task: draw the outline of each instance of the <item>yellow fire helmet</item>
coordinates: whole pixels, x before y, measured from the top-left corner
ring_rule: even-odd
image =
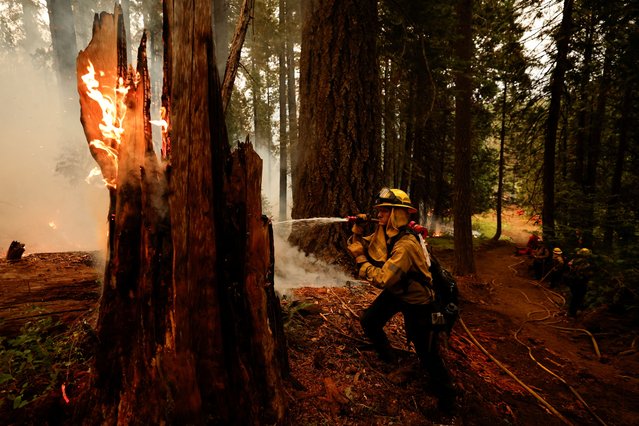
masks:
[[[558,247],[557,247],[553,249],[553,253],[559,255],[563,254],[562,253],[562,250]]]
[[[379,193],[376,199],[374,207],[398,207],[407,209],[409,213],[415,213],[418,211],[412,205],[411,201],[407,193],[399,189],[391,189],[384,187]]]
[[[591,255],[591,250],[587,248],[581,248],[577,251],[577,255],[581,256],[586,257]]]

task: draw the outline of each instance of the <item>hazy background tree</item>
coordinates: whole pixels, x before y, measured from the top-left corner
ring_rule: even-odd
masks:
[[[63,93],[62,96],[70,105],[73,99],[75,79],[74,73],[75,67],[75,57],[78,52],[73,14],[71,6],[71,0],[47,0],[47,6],[48,10],[52,44],[58,80]]]

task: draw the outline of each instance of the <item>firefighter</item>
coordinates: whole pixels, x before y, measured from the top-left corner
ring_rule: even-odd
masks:
[[[550,288],[554,288],[558,287],[561,283],[562,279],[566,266],[564,257],[561,248],[555,247],[552,253],[552,261],[551,270],[549,273]]]
[[[547,270],[551,256],[550,252],[546,243],[540,237],[538,247],[533,251],[532,256],[533,257],[532,266],[535,280],[541,280]]]
[[[414,345],[422,366],[427,370],[438,399],[438,408],[448,415],[455,409],[455,390],[449,373],[439,353],[438,346],[438,333],[433,325],[434,301],[434,293],[430,286],[432,280],[427,258],[418,240],[408,229],[410,215],[417,211],[412,205],[409,197],[403,190],[383,188],[380,192],[374,205],[379,221],[373,233],[364,237],[362,227],[356,222],[352,229],[353,234],[348,241],[348,250],[355,260],[359,276],[367,280],[382,291],[361,316],[361,323],[364,333],[371,341],[380,358],[384,361],[392,363],[395,359],[393,350],[383,329],[386,323],[399,311],[403,314],[408,338]]]
[[[576,257],[569,262],[568,283],[571,293],[571,298],[568,311],[569,316],[576,317],[577,313],[584,308],[584,298],[588,288],[588,284],[594,275],[594,268],[592,262],[592,253],[590,249],[586,248],[581,248],[576,252]]]

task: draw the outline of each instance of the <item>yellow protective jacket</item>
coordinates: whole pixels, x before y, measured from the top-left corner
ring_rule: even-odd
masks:
[[[415,235],[406,232],[394,243],[390,255],[380,268],[368,261],[361,264],[359,271],[359,276],[368,280],[376,287],[388,290],[405,302],[412,304],[430,304],[434,299],[434,294],[431,288],[432,278],[423,249]],[[368,238],[365,238],[365,249],[368,249]],[[387,247],[392,242],[387,239]]]

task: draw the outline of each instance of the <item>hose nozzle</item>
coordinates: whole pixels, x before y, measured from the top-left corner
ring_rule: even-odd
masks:
[[[378,220],[379,219],[374,219],[368,214],[357,214],[359,215],[354,215],[348,216],[345,218],[349,224],[362,224],[368,222],[377,222]]]

